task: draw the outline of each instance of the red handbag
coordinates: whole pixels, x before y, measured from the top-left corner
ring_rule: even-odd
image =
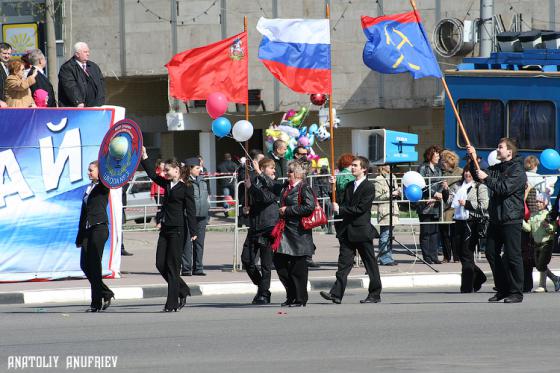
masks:
[[[309,216],[305,216],[301,217],[301,223],[302,227],[306,230],[310,230],[316,227],[328,224],[328,219],[324,211],[320,205],[316,196],[314,192],[312,191],[315,203],[315,207],[313,211]],[[299,188],[298,195],[298,204],[302,205],[301,204],[301,193],[302,187]]]

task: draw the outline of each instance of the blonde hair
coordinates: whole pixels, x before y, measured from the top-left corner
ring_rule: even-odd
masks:
[[[298,178],[303,179],[306,177],[307,173],[307,168],[302,162],[298,162],[298,161],[293,160],[288,163],[288,172],[293,172],[295,177]]]
[[[457,166],[459,162],[459,157],[455,152],[446,149],[441,152],[441,161],[447,163],[451,169],[455,169]]]
[[[524,160],[524,167],[526,171],[529,171],[539,166],[540,162],[537,157],[533,155],[528,155]]]

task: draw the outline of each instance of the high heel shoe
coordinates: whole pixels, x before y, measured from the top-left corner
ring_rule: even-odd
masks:
[[[103,299],[103,305],[101,309],[104,310],[106,310],[109,306],[110,308],[111,303],[111,299],[115,299],[114,295]]]
[[[179,297],[179,303],[178,308],[179,310],[183,308],[184,307],[185,307],[187,299],[187,296],[183,297]]]
[[[164,307],[163,312],[177,312],[177,308],[173,308],[167,309],[169,308],[165,308]]]

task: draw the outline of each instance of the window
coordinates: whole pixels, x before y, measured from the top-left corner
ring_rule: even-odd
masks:
[[[458,100],[458,110],[472,145],[477,148],[495,148],[500,138],[505,137],[504,110],[504,106],[501,101],[493,100]],[[458,143],[460,147],[465,147],[466,145],[457,123],[457,129]]]
[[[553,102],[541,101],[509,101],[508,108],[509,128],[508,126],[509,137],[515,138],[520,149],[542,150],[548,148],[555,148],[556,129],[556,110]]]

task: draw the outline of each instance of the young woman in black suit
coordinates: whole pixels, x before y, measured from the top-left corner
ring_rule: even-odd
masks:
[[[109,235],[107,209],[109,193],[109,189],[99,181],[98,161],[92,161],[88,167],[88,176],[92,183],[88,186],[84,195],[81,210],[78,233],[75,241],[76,247],[81,248],[80,266],[90,283],[92,300],[88,312],[96,312],[107,309],[110,305],[114,294],[102,280],[102,267],[101,263],[104,247]]]
[[[141,163],[148,176],[156,183],[165,189],[166,198],[163,203],[161,225],[156,254],[156,267],[168,284],[168,294],[166,303],[163,312],[177,311],[186,305],[186,299],[190,294],[190,289],[180,276],[181,255],[183,244],[185,214],[190,232],[197,232],[197,225],[193,186],[185,183],[181,179],[181,167],[178,161],[174,159],[166,160],[164,169],[166,178],[157,175],[155,171],[155,164],[149,159],[145,148],[143,148],[142,159]],[[196,240],[196,235],[190,239]]]

